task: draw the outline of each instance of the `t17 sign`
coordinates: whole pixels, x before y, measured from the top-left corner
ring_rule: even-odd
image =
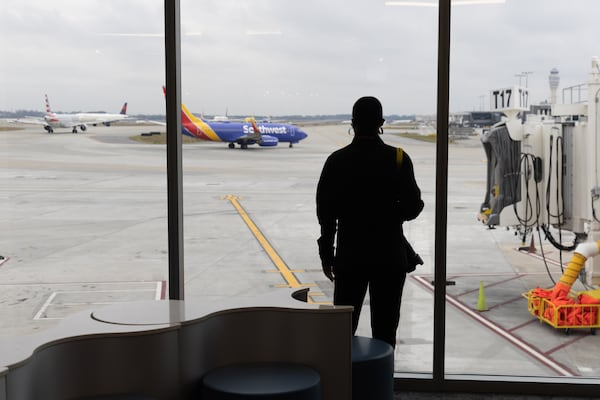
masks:
[[[516,86],[515,87],[495,90],[491,91],[491,111],[513,110],[528,110],[528,92],[527,88]]]

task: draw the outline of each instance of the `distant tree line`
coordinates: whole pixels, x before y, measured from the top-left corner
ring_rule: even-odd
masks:
[[[277,121],[318,122],[337,121],[348,121],[352,118],[350,114],[331,114],[329,115],[293,115],[271,116],[253,116],[258,121],[266,121],[270,120]],[[40,111],[32,110],[0,111],[0,118],[10,118],[39,117],[43,117],[45,113]],[[164,121],[167,117],[163,114],[136,114],[129,117],[142,120],[151,120]],[[396,120],[414,120],[416,115],[386,115],[385,119],[389,122]],[[242,116],[229,116],[230,120],[244,120],[248,115]],[[55,111],[57,113],[75,113],[80,111],[71,112]],[[209,120],[214,117],[210,115],[203,116]],[[195,115],[201,115],[201,113],[195,113]]]

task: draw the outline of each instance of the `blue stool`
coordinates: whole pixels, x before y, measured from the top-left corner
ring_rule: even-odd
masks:
[[[380,340],[365,337],[355,336],[352,339],[352,400],[393,400],[393,386],[394,352],[392,346],[387,343]]]
[[[202,400],[266,399],[275,400],[320,400],[321,396],[320,379],[319,373],[313,369],[302,365],[286,363],[249,363],[245,364],[236,364],[219,368],[209,372],[202,378]]]

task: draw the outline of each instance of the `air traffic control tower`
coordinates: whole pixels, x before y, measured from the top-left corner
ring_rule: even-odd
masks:
[[[559,84],[560,81],[559,72],[557,68],[553,68],[550,72],[549,78],[549,83],[551,94],[551,98],[550,102],[552,105],[557,104],[556,99],[556,94]]]

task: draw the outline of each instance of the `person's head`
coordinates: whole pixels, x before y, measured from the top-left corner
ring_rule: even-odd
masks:
[[[352,110],[352,126],[356,135],[361,136],[366,136],[377,135],[379,132],[379,128],[384,124],[382,106],[377,98],[370,96],[366,96],[358,99],[355,103]]]

